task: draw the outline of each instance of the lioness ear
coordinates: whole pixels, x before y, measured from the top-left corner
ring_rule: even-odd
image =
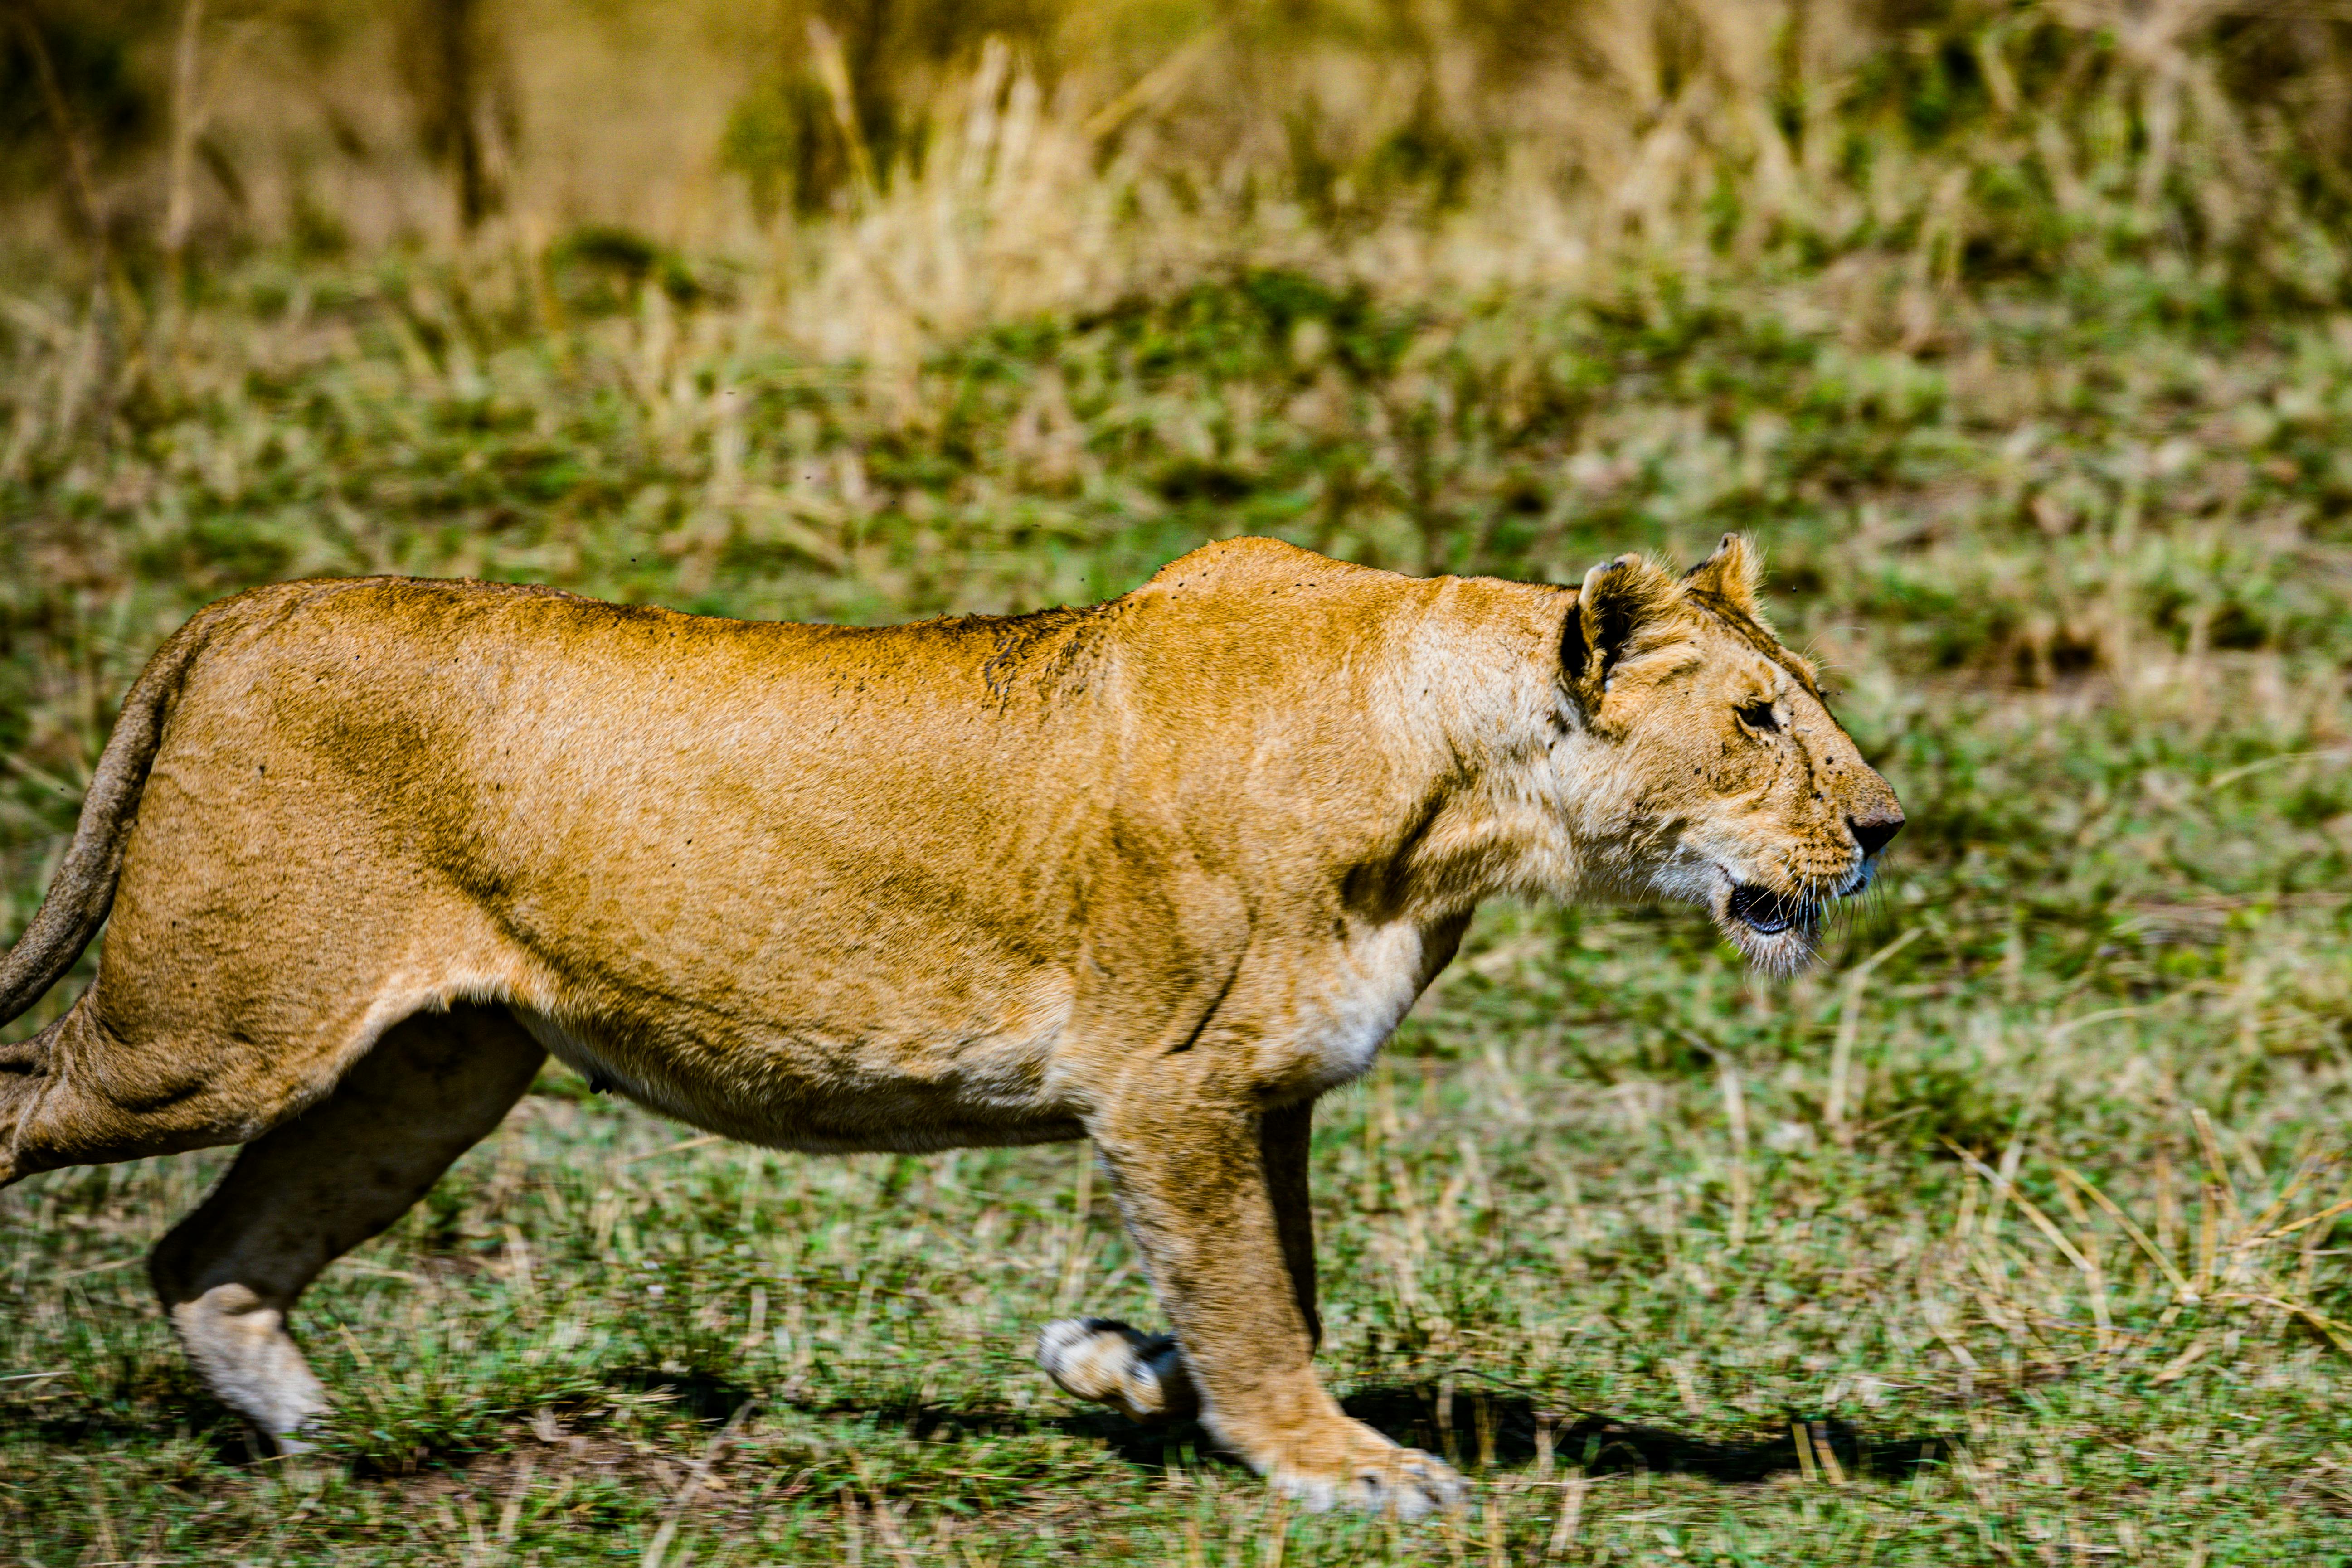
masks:
[[[1596,700],[1606,687],[1610,672],[1644,627],[1668,612],[1676,597],[1677,586],[1668,574],[1640,556],[1630,553],[1591,569],[1581,583],[1577,605],[1567,618],[1562,639],[1562,670],[1568,685],[1588,700]]]
[[[1726,533],[1712,554],[1689,571],[1684,580],[1687,587],[1719,599],[1751,616],[1757,612],[1755,593],[1759,582],[1761,563],[1757,552],[1738,533]]]

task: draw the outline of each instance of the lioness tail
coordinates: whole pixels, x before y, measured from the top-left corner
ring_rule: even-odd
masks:
[[[0,961],[0,1025],[11,1021],[33,1005],[75,963],[105,921],[113,902],[124,852],[169,710],[197,655],[202,651],[213,616],[200,615],[174,634],[151,659],[127,697],[85,795],[74,837],[38,910],[13,948]]]

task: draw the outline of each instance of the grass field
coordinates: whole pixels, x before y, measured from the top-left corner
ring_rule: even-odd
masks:
[[[2352,317],[2240,313],[2184,270],[2119,266],[2076,285],[1918,297],[1899,268],[1860,266],[1433,304],[1245,269],[1099,311],[992,328],[887,376],[793,358],[722,295],[596,269],[283,268],[257,260],[222,277],[172,343],[134,364],[64,311],[14,300],[0,411],[0,876],[12,934],[35,908],[121,690],[161,637],[209,597],[275,577],[373,570],[519,578],[715,613],[866,621],[1095,599],[1207,537],[1265,531],[1376,565],[1567,580],[1624,548],[1696,559],[1729,526],[1766,544],[1780,627],[1825,664],[1840,712],[1910,812],[1880,893],[1834,932],[1823,969],[1789,985],[1752,982],[1692,913],[1494,908],[1365,1084],[1325,1102],[1316,1163],[1331,1383],[1368,1420],[1457,1458],[1476,1484],[1466,1512],[1419,1526],[1290,1512],[1190,1428],[1146,1432],[1064,1400],[1026,1361],[1034,1326],[1074,1309],[1153,1321],[1150,1295],[1083,1148],[813,1160],[698,1139],[556,1071],[403,1223],[322,1279],[296,1329],[342,1406],[321,1454],[261,1462],[173,1352],[139,1262],[225,1163],[217,1152],[43,1175],[0,1198],[0,1558],[46,1566],[139,1562],[1099,1563],[2331,1563],[2352,1561]],[[78,980],[11,1028],[15,1038],[55,1016]]]

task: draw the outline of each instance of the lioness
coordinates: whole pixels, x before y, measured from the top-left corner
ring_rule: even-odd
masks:
[[[1419,1512],[1460,1494],[1455,1472],[1344,1415],[1310,1368],[1319,1332],[1307,1176],[1314,1100],[1360,1075],[1489,895],[1635,894],[1697,901],[1758,966],[1787,972],[1808,959],[1825,902],[1860,889],[1903,819],[1895,795],[1827,711],[1813,672],[1758,616],[1751,552],[1732,536],[1680,580],[1634,555],[1592,569],[1577,590],[1485,579],[1409,580],[1259,539],[1206,546],[1106,605],[876,629],[731,622],[485,583],[383,579],[300,582],[251,591],[206,608],[163,645],[129,694],[46,902],[0,968],[0,1021],[17,1016],[60,976],[112,913],[96,984],[37,1038],[0,1047],[0,1186],[44,1169],[243,1142],[219,1188],[154,1249],[151,1276],[189,1355],[220,1397],[286,1446],[328,1407],[286,1317],[326,1264],[391,1224],[516,1102],[551,1052],[593,1080],[697,1126],[782,1149],[893,1152],[1092,1138],[1174,1331],[1157,1339],[1096,1319],[1049,1325],[1038,1355],[1066,1390],[1144,1417],[1195,1408],[1215,1436],[1292,1494]]]

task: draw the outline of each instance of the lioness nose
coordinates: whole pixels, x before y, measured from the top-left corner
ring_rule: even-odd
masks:
[[[1848,819],[1850,830],[1866,856],[1876,856],[1903,826],[1906,819],[1897,811],[1886,815]]]

